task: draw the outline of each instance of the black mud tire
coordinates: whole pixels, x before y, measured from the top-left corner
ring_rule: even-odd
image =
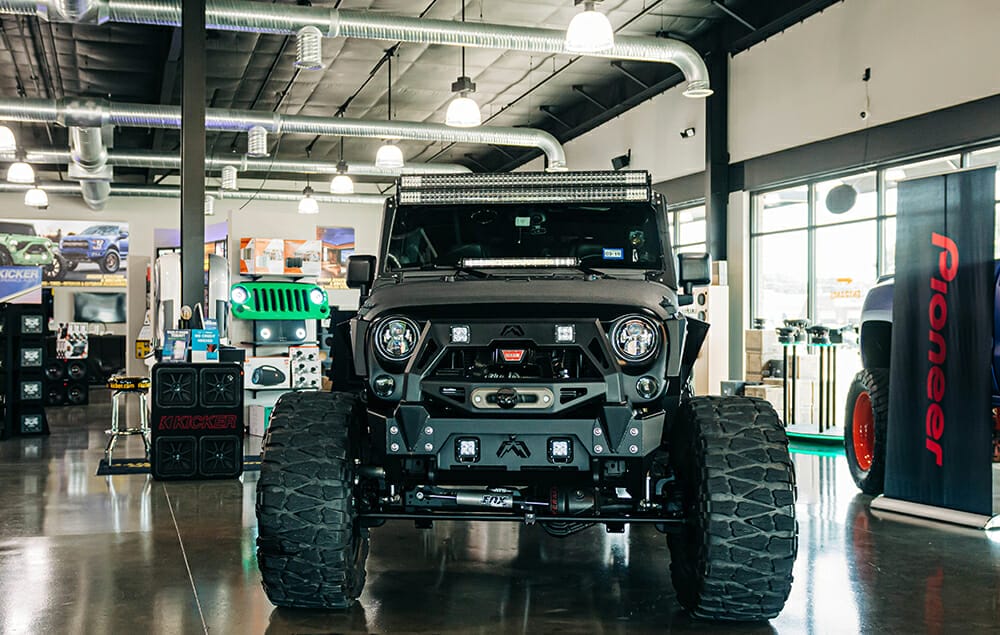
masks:
[[[776,617],[783,608],[791,588],[798,532],[795,516],[795,478],[786,434],[772,406],[765,401],[743,397],[696,397],[683,404],[677,422],[670,431],[672,466],[680,484],[687,521],[681,530],[666,536],[671,556],[671,578],[680,603],[694,617],[725,621],[761,621]]]
[[[48,281],[61,281],[66,277],[67,271],[67,262],[59,253],[53,253],[53,264],[43,267],[43,278]]]
[[[121,269],[121,257],[119,253],[116,249],[108,249],[104,256],[100,258],[99,263],[102,272],[106,274],[115,274]]]
[[[275,606],[289,608],[344,609],[355,603],[365,584],[365,564],[369,547],[368,529],[359,526],[353,488],[354,468],[352,440],[365,413],[355,395],[344,393],[290,393],[281,397],[273,410],[268,431],[263,442],[261,474],[257,485],[258,561],[265,593]]]
[[[863,493],[875,496],[882,494],[884,489],[889,399],[889,371],[885,369],[867,369],[859,372],[854,378],[846,400],[844,432],[844,446],[850,472],[857,486]],[[861,412],[867,408],[868,412]]]
[[[9,251],[5,248],[0,248],[0,266],[10,266],[14,264],[13,259]]]

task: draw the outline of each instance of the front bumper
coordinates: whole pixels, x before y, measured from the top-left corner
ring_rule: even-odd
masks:
[[[101,258],[103,256],[104,252],[100,250],[92,250],[88,248],[78,247],[61,247],[60,251],[64,258],[71,260],[92,260]]]
[[[369,412],[373,430],[384,430],[386,457],[413,458],[434,458],[438,470],[491,469],[509,471],[540,470],[591,470],[591,459],[633,459],[645,457],[660,447],[666,415],[661,411],[645,415],[636,415],[628,404],[604,406],[599,415],[592,418],[498,417],[434,417],[421,405],[403,404],[388,418],[375,412]],[[479,451],[474,459],[459,456],[459,441],[475,439]],[[553,457],[551,442],[555,441],[569,441],[571,450],[569,457]]]

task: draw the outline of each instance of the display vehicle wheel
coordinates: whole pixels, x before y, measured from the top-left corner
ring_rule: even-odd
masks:
[[[365,584],[365,566],[369,545],[368,530],[358,523],[354,492],[354,458],[351,438],[363,420],[365,410],[355,395],[344,393],[304,393],[284,394],[274,408],[263,445],[261,473],[257,488],[258,560],[264,589],[271,602],[279,607],[333,609],[347,608],[355,602]]]
[[[742,397],[695,397],[682,404],[678,419],[670,431],[670,462],[680,486],[687,521],[679,531],[667,535],[671,559],[671,576],[680,604],[695,617],[728,621],[758,621],[777,617],[789,595],[797,546],[794,469],[788,449],[788,438],[772,406],[761,400]]]
[[[103,272],[107,274],[113,274],[119,271],[121,264],[121,259],[119,253],[113,249],[109,249],[105,255],[100,259],[99,264]]]
[[[882,493],[884,488],[889,398],[889,371],[885,369],[861,370],[854,378],[847,397],[844,430],[844,443],[849,469],[856,484],[863,492],[874,496]]]

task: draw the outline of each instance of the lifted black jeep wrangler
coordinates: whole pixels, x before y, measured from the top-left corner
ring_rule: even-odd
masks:
[[[354,256],[348,266],[348,285],[361,289],[362,305],[349,330],[353,383],[338,377],[335,393],[288,393],[276,404],[264,444],[257,495],[258,559],[265,591],[275,606],[343,609],[353,603],[363,589],[370,528],[401,518],[427,527],[435,520],[516,521],[563,537],[598,523],[620,532],[626,523],[646,523],[667,534],[672,578],[680,603],[695,616],[727,620],[762,620],[778,615],[789,593],[797,544],[794,473],[784,429],[769,403],[747,398],[694,397],[688,387],[693,364],[709,327],[679,312],[693,285],[708,283],[708,256],[681,255],[680,277],[685,295],[678,294],[663,202],[644,171],[469,175],[403,176],[385,209],[381,258]]]

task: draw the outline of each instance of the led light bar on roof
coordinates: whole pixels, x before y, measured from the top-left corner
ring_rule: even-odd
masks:
[[[574,257],[549,258],[543,257],[529,257],[527,258],[466,258],[461,260],[461,266],[469,268],[495,267],[500,268],[522,268],[545,267],[575,267],[579,265],[579,259]]]
[[[651,180],[647,171],[581,171],[556,173],[540,172],[471,174],[405,175],[399,178],[399,190],[443,188],[525,188],[623,186],[648,186]]]
[[[650,200],[651,193],[648,186],[633,186],[629,187],[613,186],[583,187],[571,188],[565,187],[538,189],[485,189],[473,186],[442,189],[416,190],[399,190],[399,200],[401,204],[437,204],[441,205],[458,204],[549,203],[558,203],[581,202],[586,203],[609,202],[644,202]]]

